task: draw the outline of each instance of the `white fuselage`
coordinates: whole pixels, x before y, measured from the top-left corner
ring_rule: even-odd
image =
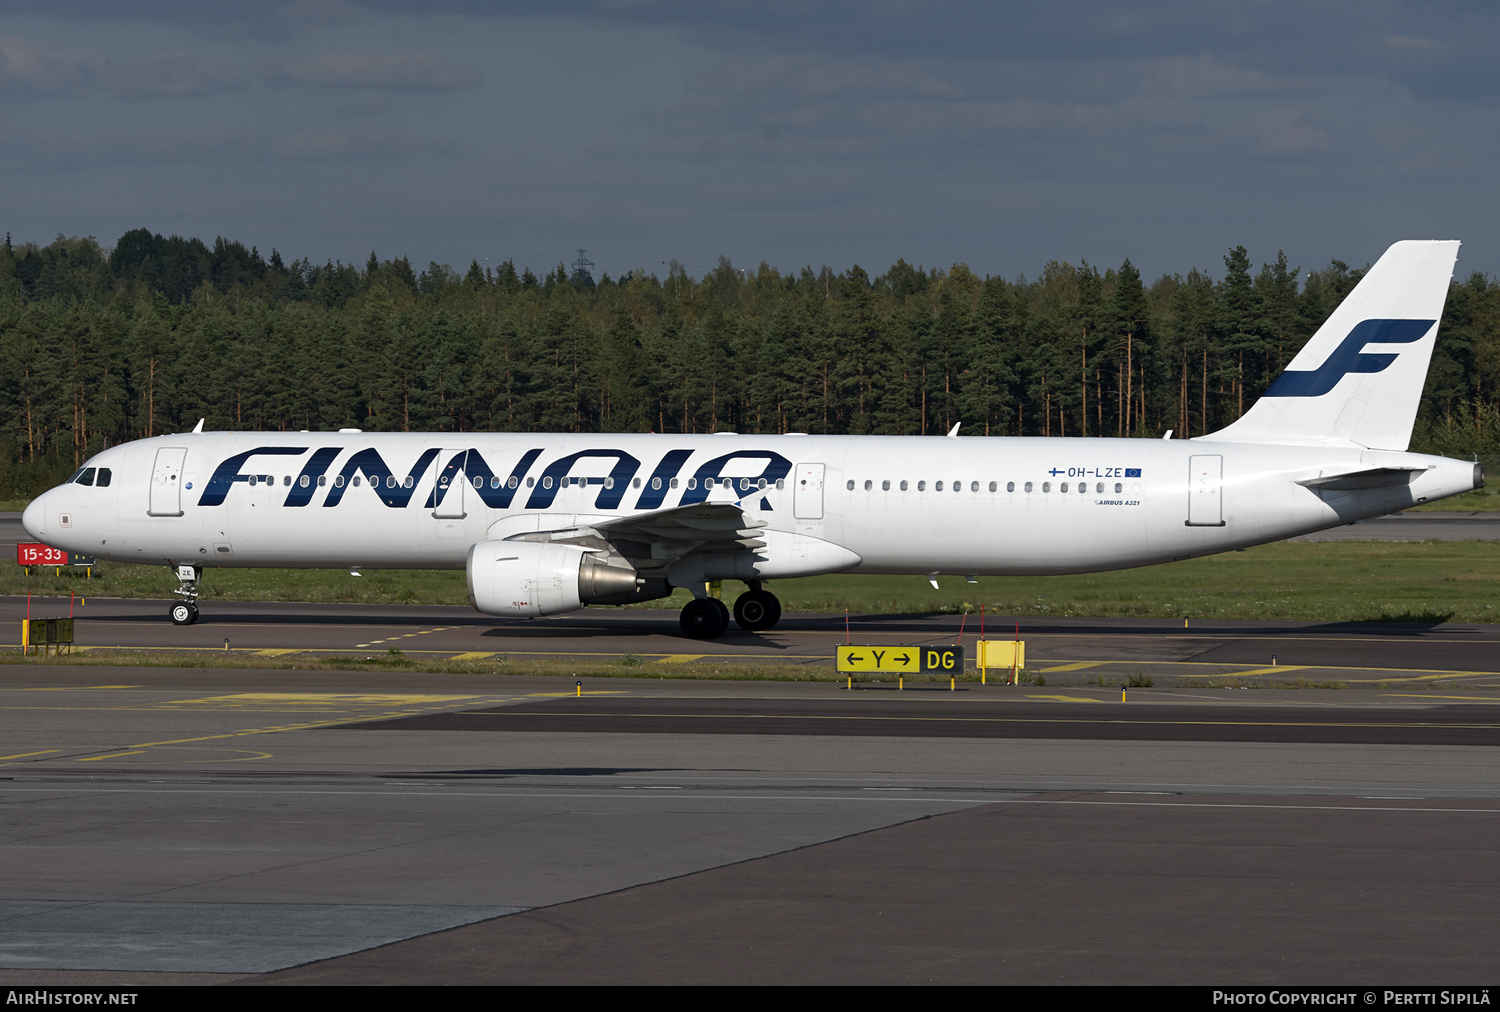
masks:
[[[463,569],[471,545],[531,532],[571,528],[698,502],[738,502],[747,516],[765,524],[755,577],[768,579],[836,571],[869,573],[1060,574],[1127,568],[1216,553],[1317,531],[1469,490],[1479,482],[1473,463],[1387,450],[1191,440],[838,436],[285,433],[175,434],[132,442],[101,452],[87,466],[111,470],[109,487],[64,484],[36,499],[23,518],[29,533],[56,548],[117,562],[224,567]],[[1412,468],[1410,483],[1340,492],[1297,483],[1372,468]]]

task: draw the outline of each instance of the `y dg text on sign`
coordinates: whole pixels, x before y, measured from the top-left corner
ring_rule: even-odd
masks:
[[[964,672],[964,652],[962,647],[874,646],[841,645],[836,648],[837,670],[843,672],[927,673],[936,672],[956,674]]]

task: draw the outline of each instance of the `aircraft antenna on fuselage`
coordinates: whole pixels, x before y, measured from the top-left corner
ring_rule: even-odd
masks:
[[[201,434],[204,430],[205,418],[201,418],[191,432],[195,434]]]

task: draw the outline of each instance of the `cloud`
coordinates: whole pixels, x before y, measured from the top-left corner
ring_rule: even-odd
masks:
[[[148,98],[165,97],[178,98],[197,97],[241,87],[243,83],[240,73],[221,61],[204,60],[185,53],[169,53],[141,59],[115,61],[106,75],[106,86],[111,93],[125,98]]]
[[[374,159],[389,163],[417,156],[450,155],[459,149],[451,140],[426,141],[399,130],[369,129],[365,130],[304,130],[272,132],[254,130],[182,131],[153,130],[124,133],[67,136],[34,131],[19,132],[8,139],[8,148],[0,164],[8,170],[23,166],[30,169],[53,165],[84,166],[177,166],[201,163],[308,163]]]
[[[478,86],[482,78],[476,71],[449,63],[432,54],[400,54],[327,52],[310,61],[300,62],[284,62],[267,67],[263,75],[269,82],[335,88],[367,88],[411,92],[454,91]]]
[[[77,94],[100,86],[110,60],[102,54],[62,49],[45,42],[14,36],[0,37],[0,91],[11,94],[41,96],[59,96]]]
[[[226,64],[181,53],[162,54],[136,59],[115,60],[102,53],[65,49],[41,40],[7,36],[0,38],[0,93],[31,97],[60,97],[102,92],[129,99],[198,97],[241,86],[240,74]]]

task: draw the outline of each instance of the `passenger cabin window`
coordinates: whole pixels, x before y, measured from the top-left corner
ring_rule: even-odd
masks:
[[[679,488],[679,480],[677,477],[673,477],[670,481],[670,487],[674,489]]]
[[[1024,486],[1024,491],[1028,493],[1033,491],[1033,482],[1026,482]]]
[[[1118,494],[1123,491],[1123,487],[1121,483],[1116,483],[1114,489],[1115,493]]]
[[[775,487],[779,490],[784,489],[784,479],[778,479],[776,482]]]
[[[943,491],[944,485],[943,481],[936,481],[934,485],[934,489],[939,492]]]
[[[998,487],[997,482],[991,481],[989,484],[989,491],[993,493],[996,492]]]
[[[890,480],[882,480],[882,491],[890,491]]]
[[[855,489],[855,484],[854,480],[848,480],[846,483],[846,489],[851,491]]]
[[[1086,482],[1080,482],[1078,488],[1079,492],[1082,494],[1087,494],[1088,490],[1088,486]]]
[[[867,491],[871,491],[873,488],[873,484],[872,480],[866,480],[864,483],[864,489]]]
[[[111,484],[112,476],[111,469],[100,467],[97,473],[96,487],[106,487]]]
[[[651,488],[654,490],[660,490],[662,485],[662,481],[660,477],[653,477],[651,480]],[[638,488],[639,482],[639,478],[636,483]]]
[[[1067,493],[1069,490],[1069,483],[1065,482],[1060,484],[1060,491],[1063,493]]]
[[[1008,482],[1006,488],[1007,492],[1013,493],[1015,490],[1015,482]]]
[[[360,475],[357,474],[353,476],[352,483],[354,487],[359,487],[362,483],[362,479]]]
[[[81,485],[92,486],[94,483],[96,472],[96,468],[85,468],[79,472],[76,478],[76,483]]]
[[[309,475],[304,474],[299,477],[299,485],[302,487],[309,487],[311,483],[311,479]]]
[[[926,486],[925,480],[920,480],[917,485],[917,491],[924,491]]]
[[[899,485],[900,490],[904,492],[908,490],[908,480],[902,480]]]
[[[327,482],[327,475],[319,475],[318,480],[318,486],[322,487],[326,486]]]
[[[979,482],[975,481],[971,483],[971,492],[978,492],[980,488]],[[994,490],[992,482],[991,491]]]
[[[1042,485],[1042,492],[1047,493],[1051,491],[1051,482],[1044,482]]]

